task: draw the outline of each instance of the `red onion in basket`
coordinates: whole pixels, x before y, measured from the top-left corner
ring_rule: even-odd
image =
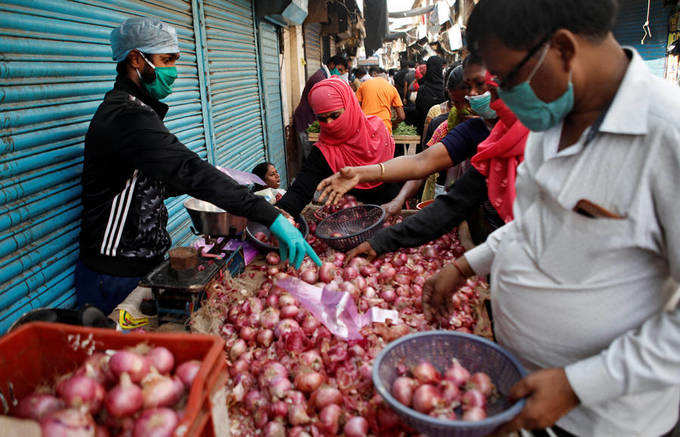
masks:
[[[105,400],[105,405],[108,413],[115,417],[121,417],[134,414],[142,407],[143,401],[143,397],[142,390],[136,385],[132,383],[128,374],[122,373],[119,384],[112,388],[107,394]]]
[[[181,397],[184,391],[184,386],[181,380],[177,377],[168,377],[161,375],[154,375],[150,374],[142,383],[142,388],[143,404],[144,408],[169,407],[175,405]]]
[[[117,379],[109,367],[109,363],[110,357],[104,353],[98,352],[89,357],[75,373],[77,375],[87,376],[98,381],[102,385],[107,386],[114,383]]]
[[[461,392],[457,385],[451,381],[446,379],[440,382],[439,387],[441,391],[443,400],[450,404],[459,404],[460,402]]]
[[[171,437],[179,422],[177,415],[174,411],[168,408],[156,408],[145,410],[137,420],[134,427],[133,437]]]
[[[17,407],[15,412],[18,417],[40,421],[48,415],[65,407],[64,401],[52,395],[48,394],[33,393],[21,399]]]
[[[470,421],[474,422],[484,420],[487,416],[486,411],[482,408],[478,407],[473,407],[463,412],[462,418],[463,421]]]
[[[95,432],[95,425],[94,421],[90,415],[78,409],[73,408],[69,409],[59,410],[45,417],[41,423],[42,437],[92,437]]]
[[[442,399],[437,390],[433,385],[425,384],[418,387],[415,391],[413,397],[413,408],[422,413],[427,414],[442,404]]]
[[[420,382],[425,384],[430,383],[438,383],[441,379],[441,375],[434,366],[430,362],[422,361],[412,368],[412,373],[415,378]]]
[[[163,347],[155,347],[146,354],[146,358],[149,362],[151,366],[155,368],[159,373],[163,374],[168,373],[173,369],[174,365],[174,356],[167,348]]]
[[[490,378],[488,374],[481,372],[479,372],[472,375],[468,382],[468,385],[473,387],[480,391],[483,395],[487,397],[491,395],[494,389],[494,385],[492,383]]]
[[[95,413],[99,410],[105,394],[105,389],[100,383],[93,379],[85,376],[74,375],[68,378],[62,379],[57,385],[56,390],[59,395],[66,403],[69,407],[85,407],[88,412]]]
[[[183,383],[186,389],[190,390],[194,380],[200,369],[201,365],[201,361],[195,360],[190,360],[178,366],[175,373]]]
[[[128,373],[133,382],[139,382],[146,376],[149,371],[149,361],[144,357],[135,352],[124,350],[116,352],[110,359],[109,366],[112,372],[118,377],[123,373]]]
[[[480,391],[475,389],[471,389],[466,391],[462,396],[461,401],[464,410],[466,410],[474,407],[485,408],[486,406],[486,397]]]
[[[446,369],[444,376],[447,379],[455,383],[456,385],[461,386],[467,382],[470,378],[470,374],[468,370],[463,367],[458,360],[454,359],[452,361],[452,365]]]
[[[230,349],[229,354],[231,360],[235,360],[239,357],[244,353],[245,353],[247,349],[247,346],[246,341],[240,338],[233,345]]]
[[[413,393],[417,383],[414,379],[405,376],[401,376],[396,379],[393,384],[391,392],[394,397],[401,403],[407,406],[411,406],[412,401],[413,397]]]

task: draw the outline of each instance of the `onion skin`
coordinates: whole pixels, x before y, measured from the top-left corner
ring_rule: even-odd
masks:
[[[168,408],[155,408],[146,410],[142,413],[140,417],[135,423],[133,433],[133,437],[171,437],[179,422],[179,418],[175,412]]]
[[[347,421],[344,428],[345,437],[365,437],[368,432],[368,424],[367,420],[362,417],[358,416],[354,416]]]
[[[159,373],[164,374],[171,372],[174,367],[174,356],[167,348],[163,347],[157,347],[150,350],[146,355],[146,357],[152,367],[154,367]]]
[[[109,367],[114,374],[119,377],[123,373],[128,373],[128,374],[133,382],[140,382],[148,373],[150,368],[149,361],[144,357],[132,351],[121,350],[117,352],[110,358]]]
[[[114,417],[122,417],[134,414],[141,409],[143,402],[143,397],[142,390],[130,380],[129,376],[125,372],[121,377],[120,383],[111,389],[107,394],[105,398],[105,404],[107,412]]]
[[[201,361],[197,360],[191,360],[181,364],[177,367],[175,375],[181,380],[187,390],[190,390],[195,378],[199,371],[201,366]]]

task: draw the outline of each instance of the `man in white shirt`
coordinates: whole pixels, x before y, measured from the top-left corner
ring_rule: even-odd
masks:
[[[497,93],[532,132],[527,143],[524,162],[518,169],[513,221],[496,231],[483,243],[428,280],[423,291],[423,305],[427,314],[446,313],[451,293],[465,276],[490,274],[495,333],[499,343],[518,357],[531,373],[513,388],[510,396],[528,399],[522,413],[503,430],[540,429],[556,424],[558,435],[610,436],[666,434],[677,423],[680,400],[680,310],[663,311],[672,291],[667,285],[671,279],[680,280],[680,203],[676,192],[680,186],[680,89],[652,75],[634,49],[621,49],[611,33],[617,10],[617,0],[480,0],[468,21],[467,36],[472,49],[477,51],[501,85]]]

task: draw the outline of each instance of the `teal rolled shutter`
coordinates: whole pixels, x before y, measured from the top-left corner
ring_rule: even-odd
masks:
[[[215,159],[217,165],[249,171],[256,165],[265,160],[264,136],[260,95],[259,66],[252,2],[243,0],[204,0],[203,5],[208,66],[207,71],[209,86],[211,118]]]
[[[179,76],[173,93],[166,101],[171,108],[165,120],[167,127],[185,144],[205,159],[207,153],[199,85],[191,1],[167,0],[156,2],[117,0],[79,2],[62,0],[5,0],[0,5],[0,331],[4,332],[23,313],[39,307],[69,307],[75,305],[74,270],[78,255],[78,244],[82,165],[85,134],[91,118],[107,91],[112,88],[116,74],[109,43],[110,31],[128,17],[140,15],[154,16],[176,27],[182,53],[178,64]],[[167,201],[170,217],[168,228],[177,244],[188,237],[188,218],[178,198]]]
[[[307,80],[321,68],[322,60],[321,23],[308,23],[303,25],[304,41],[304,47],[306,66],[306,74]]]
[[[287,179],[285,145],[285,138],[283,128],[282,101],[281,92],[280,73],[279,40],[276,26],[262,20],[259,24],[259,47],[261,66],[265,120],[265,125],[267,133],[267,148],[269,161],[273,163],[280,175],[282,185],[285,189]]]
[[[641,43],[644,33],[642,26],[644,25],[647,17],[647,1],[639,0],[620,0],[619,5],[619,11],[613,34],[621,45],[634,47],[645,61],[647,65],[654,74],[660,77],[664,76],[665,71],[669,13],[672,8],[664,7],[662,0],[651,0],[650,25],[652,36],[646,38],[644,43]]]

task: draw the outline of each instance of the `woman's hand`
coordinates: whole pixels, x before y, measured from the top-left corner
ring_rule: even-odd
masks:
[[[401,212],[405,201],[398,196],[391,201],[380,206],[385,210],[385,211],[388,218]]]
[[[350,260],[360,255],[365,255],[365,257],[369,262],[374,260],[378,255],[376,251],[373,248],[368,241],[365,241],[355,248],[349,251],[346,256],[346,260],[345,264],[348,264]]]
[[[333,204],[339,202],[343,195],[355,187],[359,183],[361,182],[357,169],[353,167],[344,167],[338,172],[320,182],[317,188],[317,191],[322,191],[319,197],[319,201],[322,202],[326,199],[325,204]]]

